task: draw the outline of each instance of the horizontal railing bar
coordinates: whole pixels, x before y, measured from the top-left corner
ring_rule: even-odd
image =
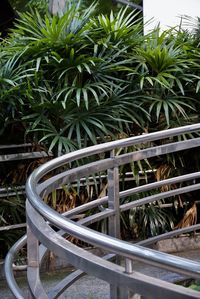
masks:
[[[51,171],[70,162],[87,157],[98,154],[102,153],[118,148],[123,147],[127,147],[132,146],[138,144],[149,142],[157,140],[161,140],[167,138],[180,135],[181,134],[185,134],[197,131],[200,131],[200,124],[193,124],[195,125],[190,125],[182,127],[164,130],[162,131],[146,134],[141,135],[119,140],[92,146],[90,147],[81,149],[74,152],[68,153],[64,155],[47,162],[39,167],[32,175],[37,179],[36,183],[46,174]]]
[[[20,191],[24,191],[25,190],[25,186],[24,185],[22,186],[8,187],[6,187],[0,188],[0,195],[3,191],[4,192],[17,191],[15,192]]]
[[[21,224],[17,224],[6,226],[0,226],[0,231],[6,231],[16,229],[22,228],[26,228],[26,223],[19,223]]]
[[[17,194],[17,196],[21,195],[25,195],[25,191],[20,191],[16,192],[12,191],[14,192],[0,193],[0,198],[16,197]]]
[[[179,142],[175,144],[167,144],[155,147],[156,148],[150,148],[136,152],[124,154],[119,156],[115,156],[114,158],[110,158],[90,163],[82,166],[68,170],[55,176],[48,179],[38,187],[38,192],[41,193],[41,191],[45,189],[45,196],[55,189],[60,185],[64,185],[68,183],[72,182],[77,179],[79,179],[92,173],[103,171],[106,169],[122,165],[129,163],[133,161],[137,161],[156,156],[170,153],[180,151],[186,149],[190,146],[190,148],[195,147],[200,147],[200,138],[197,138],[193,140],[188,140]]]
[[[156,182],[150,183],[146,185],[144,185],[120,192],[120,198],[122,198],[138,193],[151,190],[157,188],[161,187],[166,185],[175,184],[179,182],[183,182],[195,179],[200,177],[200,172],[195,172],[197,173],[193,173],[176,177]],[[99,205],[107,204],[108,200],[108,196],[98,199],[94,200],[83,205],[77,207],[69,211],[63,213],[63,216],[69,218],[75,215],[82,213]],[[169,205],[171,208],[172,204],[166,204],[167,208]],[[165,207],[164,203],[163,205],[159,205],[159,207]]]
[[[107,159],[97,161],[87,164],[87,167],[84,165],[71,169],[59,174],[52,177],[48,179],[44,182],[37,186],[37,192],[41,194],[41,192],[42,194],[42,197],[46,196],[51,192],[61,185],[65,185],[81,178],[88,175],[88,174],[95,173],[102,171],[104,171],[108,166],[108,168],[112,168],[114,164],[114,161],[111,157]],[[44,191],[45,189],[45,193],[43,193],[42,192]]]
[[[114,161],[115,159],[115,165],[116,167],[122,165],[127,164],[134,161],[138,161],[153,157],[162,155],[176,152],[184,150],[189,148],[200,147],[200,136],[199,138],[181,141],[179,142],[166,144],[154,147],[147,148],[136,152],[129,153],[123,154],[119,156],[115,156]]]
[[[17,195],[24,195],[25,193],[25,187],[23,184],[23,186],[7,187],[0,188],[0,198],[9,197],[13,197]]]
[[[21,186],[2,188],[0,188],[0,198],[9,197],[13,197],[17,195],[24,195],[25,193],[25,185],[21,185]],[[92,177],[88,177],[90,178],[82,178],[80,179],[79,183],[74,183],[70,184],[70,187],[77,187],[77,185],[81,186],[85,186],[86,182],[87,179],[89,180],[89,184],[87,181],[87,186],[90,185],[95,185],[94,178]],[[125,177],[124,178],[120,177],[120,181],[134,181],[136,180],[134,177],[132,172],[128,172],[122,175],[122,176],[125,175]],[[95,179],[96,180],[98,184],[101,179],[107,179],[107,175],[99,175],[101,176],[96,176]],[[144,175],[143,177],[141,171],[137,171],[140,176],[140,180],[145,179]],[[146,174],[154,172],[151,170],[146,170],[145,172]],[[59,187],[55,190],[61,190],[62,188],[63,187]]]
[[[195,191],[200,189],[200,183],[197,184],[179,188],[164,192],[160,192],[160,193],[145,197],[141,199],[136,200],[129,203],[124,204],[120,206],[120,210],[123,211],[129,210],[129,209],[138,207],[139,206],[146,204],[151,203],[158,200],[163,199],[177,195],[189,192]]]
[[[24,153],[10,154],[0,155],[0,162],[6,162],[19,160],[32,159],[36,159],[50,156],[44,151],[40,151],[42,152],[30,152]]]
[[[161,187],[165,185],[173,184],[175,183],[182,182],[195,179],[199,177],[200,177],[200,172],[196,172],[191,174],[185,175],[160,181],[137,187],[124,191],[120,191],[120,198],[121,198],[132,195],[136,193],[138,193],[150,190]],[[101,198],[96,200],[94,200],[81,206],[77,207],[72,210],[63,213],[64,216],[69,218],[80,213],[82,213],[85,211],[106,203],[107,203],[108,199],[107,195],[106,197]],[[121,206],[122,210],[123,210],[127,209],[126,208],[125,204]],[[163,191],[161,194],[163,195]]]
[[[120,194],[120,198],[122,198],[138,193],[151,190],[157,188],[161,187],[165,185],[174,184],[180,182],[182,182],[192,180],[197,178],[200,177],[200,172],[195,172],[197,173],[193,173],[176,177],[156,182],[150,183],[149,184],[133,188],[125,191],[121,191]],[[98,199],[94,200],[85,204],[63,213],[63,216],[69,218],[75,215],[82,213],[99,205],[101,205],[106,204],[108,200],[108,196]],[[169,205],[172,206],[172,204]]]
[[[123,191],[120,192],[120,198],[123,198],[131,195],[137,193],[148,191],[154,189],[159,188],[166,185],[177,184],[175,183],[183,182],[191,180],[193,180],[200,177],[200,172],[194,172],[196,173],[192,173],[171,178],[155,182],[140,186],[136,187]]]
[[[108,196],[100,198],[99,199],[93,200],[83,205],[76,207],[72,210],[67,211],[62,214],[64,216],[68,218],[72,217],[73,216],[84,212],[95,207],[105,204],[108,202]]]
[[[186,227],[174,230],[157,236],[149,238],[149,239],[144,240],[137,242],[137,244],[143,246],[147,246],[159,241],[170,238],[183,234],[193,232],[197,232],[195,231],[200,230],[200,224],[196,224],[189,227]]]
[[[87,226],[96,222],[104,219],[114,215],[114,211],[110,209],[106,208],[105,210],[89,216],[82,219],[78,221],[79,226],[80,225],[84,225]]]
[[[29,147],[33,147],[35,146],[31,143],[27,143],[23,144],[11,144],[7,145],[9,144],[0,145],[0,150],[5,149],[18,148]]]

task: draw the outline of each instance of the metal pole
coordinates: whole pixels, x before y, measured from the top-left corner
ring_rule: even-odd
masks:
[[[33,284],[37,285],[37,281],[34,281],[34,276],[32,273],[37,269],[39,273],[39,243],[37,239],[34,235],[29,227],[29,225],[27,225],[27,261],[28,265],[27,272],[27,277],[29,284],[30,287],[28,299],[35,299],[35,296],[32,294],[31,289],[32,289],[31,286],[35,285]]]
[[[127,258],[125,260],[125,273],[130,274],[134,273],[133,272],[133,261]],[[134,293],[129,290],[127,290],[127,298],[130,299],[136,299],[136,297],[137,295],[137,298],[141,298],[141,296],[136,294],[132,294]]]
[[[111,169],[108,169],[108,208],[114,210],[114,215],[109,218],[109,235],[117,238],[120,239],[120,222],[119,193],[119,172],[118,167],[115,167]],[[113,149],[110,153],[110,157],[114,159],[115,159],[115,152]]]
[[[120,223],[119,194],[119,171],[118,167],[115,167],[111,169],[108,169],[108,208],[112,209],[115,212],[113,216],[109,217],[108,221],[108,225],[109,235],[115,237],[119,239],[120,237]],[[121,298],[120,293],[120,289],[115,284],[111,284],[113,285],[110,285],[110,298],[113,299],[119,299]],[[110,155],[111,158],[115,159],[115,150],[111,150]],[[118,263],[120,261],[116,260],[117,264]]]

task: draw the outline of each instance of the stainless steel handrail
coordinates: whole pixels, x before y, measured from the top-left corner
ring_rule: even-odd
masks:
[[[64,163],[88,156],[95,153],[95,154],[116,148],[129,146],[133,144],[137,144],[141,142],[157,140],[187,132],[192,132],[200,129],[200,125],[194,125],[176,129],[172,129],[140,136],[112,142],[105,144],[96,145],[89,148],[80,150],[52,160],[43,165],[33,172],[29,178],[26,185],[26,193],[29,200],[33,207],[51,223],[58,226],[69,233],[91,244],[102,247],[107,250],[111,250],[118,254],[121,254],[131,259],[132,255],[140,259],[143,259],[152,264],[152,262],[155,264],[170,267],[176,271],[181,269],[181,271],[186,270],[186,272],[200,277],[200,264],[182,259],[178,259],[172,256],[149,249],[145,249],[141,250],[141,248],[135,245],[131,245],[115,239],[95,232],[79,225],[67,219],[49,207],[43,202],[38,194],[37,183],[42,177],[50,171],[64,164]]]
[[[200,138],[193,139],[186,141],[173,142],[162,146],[152,148],[151,142],[193,132],[200,131],[200,124],[188,126],[166,130],[160,132],[152,133],[97,145],[64,155],[48,162],[34,171],[27,181],[26,188],[26,192],[28,200],[35,211],[51,224],[71,235],[76,237],[88,243],[119,255],[127,259],[134,259],[169,270],[196,278],[200,279],[200,263],[177,257],[148,248],[141,246],[144,242],[139,245],[134,245],[120,240],[114,237],[105,235],[83,226],[84,221],[75,223],[71,220],[66,218],[67,215],[73,215],[74,211],[61,215],[52,209],[43,202],[42,197],[67,181],[73,181],[73,179],[80,179],[85,173],[96,172],[99,170],[117,169],[119,165],[123,165],[132,159],[136,161],[142,159],[155,156],[156,154],[161,155],[171,152],[175,152],[192,147],[200,147]],[[74,161],[94,155],[101,154],[109,151],[112,155],[104,161],[91,163],[83,166],[68,170],[42,182],[41,179],[49,172]],[[185,181],[200,177],[200,173],[194,173],[156,183],[149,184],[149,186],[142,186],[147,190],[175,182]],[[118,156],[113,155],[115,149],[127,147],[145,143],[149,143],[149,148],[144,150]],[[138,191],[143,191],[141,186],[136,188],[119,192],[119,198],[124,197]],[[177,194],[197,189],[200,189],[199,184],[192,187],[184,187],[171,192]],[[105,215],[114,215],[116,212],[108,209],[106,213],[102,213],[102,217],[108,217]],[[119,206],[119,211],[128,209],[132,207],[132,204]],[[148,202],[155,199],[154,197],[148,197],[141,200],[141,204]],[[14,283],[14,278],[8,274],[7,278],[10,282],[11,287]],[[109,202],[109,196],[101,199],[105,203]],[[9,262],[6,262],[7,272],[11,271]],[[170,191],[162,196],[167,197],[171,195]],[[80,211],[84,210],[84,206],[76,209]],[[102,201],[97,199],[96,203],[97,205]],[[94,205],[89,203],[88,207]],[[194,296],[190,298],[198,298]],[[86,218],[85,223],[88,223]],[[139,205],[140,201],[136,204]]]
[[[171,255],[147,248],[142,248],[136,245],[132,245],[124,241],[120,241],[116,239],[94,231],[88,228],[79,225],[61,215],[55,211],[45,204],[37,194],[37,190],[32,189],[33,184],[37,181],[37,177],[34,172],[29,178],[27,182],[26,192],[30,202],[35,209],[46,219],[51,223],[57,226],[61,229],[74,236],[88,243],[111,251],[129,258],[135,257],[142,261],[146,261],[146,263],[152,264],[176,271],[186,274],[192,275],[193,277],[200,278],[200,264],[196,262],[186,260],[182,258],[178,258]]]
[[[23,293],[17,284],[15,280],[14,275],[12,269],[13,261],[16,254],[26,243],[27,239],[27,236],[25,235],[19,239],[11,248],[8,253],[6,257],[4,266],[5,270],[5,275],[7,282],[8,285],[13,295],[18,299],[23,299],[25,298]]]

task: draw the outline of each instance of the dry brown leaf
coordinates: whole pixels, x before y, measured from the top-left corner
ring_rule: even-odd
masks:
[[[195,201],[194,203],[190,209],[188,210],[187,211],[184,216],[181,220],[174,228],[174,229],[178,229],[188,227],[193,225],[197,223],[197,209]]]

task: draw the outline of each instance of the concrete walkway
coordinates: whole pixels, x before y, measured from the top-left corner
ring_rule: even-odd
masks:
[[[68,288],[63,295],[58,298],[63,299],[109,299],[109,285],[103,281],[92,277],[90,276],[85,276]],[[57,272],[55,276],[51,275],[47,275],[43,276],[44,285],[46,290],[50,289],[53,285],[57,285],[56,284],[60,279],[64,278],[63,274],[59,274],[58,276]],[[15,298],[8,289],[5,281],[0,281],[0,299],[13,299]],[[21,279],[18,279],[19,284],[25,295],[26,293],[27,295],[27,289],[25,285],[25,279],[23,278],[19,278]]]

